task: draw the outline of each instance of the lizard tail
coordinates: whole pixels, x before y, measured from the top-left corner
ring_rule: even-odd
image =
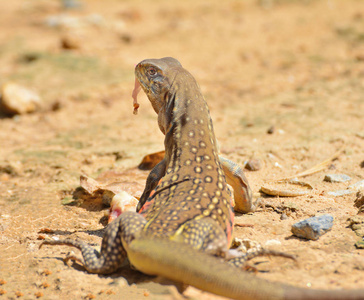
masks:
[[[188,245],[174,242],[170,240],[162,240],[146,238],[134,239],[128,246],[127,253],[130,261],[132,265],[142,272],[151,275],[159,275],[174,281],[181,282],[212,293],[238,300],[295,299],[338,300],[349,299],[354,300],[364,300],[364,289],[358,290],[337,290],[333,291],[321,290],[314,290],[270,282],[243,271],[241,271],[220,259],[199,251],[193,249]]]

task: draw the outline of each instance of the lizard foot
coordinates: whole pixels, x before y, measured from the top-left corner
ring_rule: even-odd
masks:
[[[44,245],[63,245],[70,246],[74,247],[78,249],[82,252],[82,258],[77,255],[73,254],[67,255],[64,261],[67,265],[70,260],[78,262],[83,265],[85,269],[91,273],[106,274],[111,273],[118,269],[125,257],[123,251],[115,255],[115,261],[111,260],[104,255],[100,255],[100,253],[92,247],[85,242],[79,240],[67,239],[53,240],[47,240],[41,243],[39,247],[40,248]]]

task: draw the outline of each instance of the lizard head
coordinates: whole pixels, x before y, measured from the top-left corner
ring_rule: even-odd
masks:
[[[137,103],[137,95],[140,90],[140,86],[144,90],[154,109],[159,114],[165,108],[168,97],[167,97],[176,74],[182,69],[182,67],[178,60],[171,57],[167,57],[159,59],[145,59],[135,66],[135,76],[136,78],[134,91],[133,92],[134,104]]]

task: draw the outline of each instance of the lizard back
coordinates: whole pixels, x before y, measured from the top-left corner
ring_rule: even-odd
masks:
[[[181,67],[176,72],[168,90],[165,109],[166,124],[170,124],[165,133],[165,142],[167,165],[166,174],[155,189],[140,212],[144,215],[148,222],[143,231],[159,236],[172,236],[186,221],[196,218],[208,217],[217,221],[230,239],[233,220],[232,206],[230,202],[231,196],[227,186],[225,176],[219,161],[217,145],[208,107],[195,80],[189,72]]]

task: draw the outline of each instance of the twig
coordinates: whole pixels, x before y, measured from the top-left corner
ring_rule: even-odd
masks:
[[[252,224],[238,223],[234,223],[235,226],[242,227],[247,227],[254,228],[254,225]]]

